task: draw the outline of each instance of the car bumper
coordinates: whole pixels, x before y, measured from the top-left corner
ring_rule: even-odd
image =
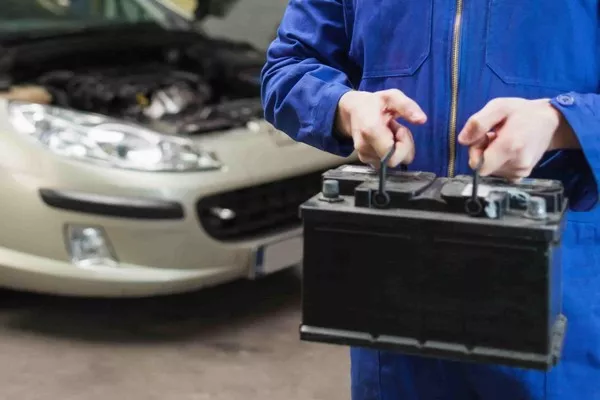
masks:
[[[13,210],[5,206],[0,213],[6,223],[0,233],[6,245],[0,247],[0,286],[14,289],[54,294],[80,296],[133,297],[175,293],[202,288],[241,278],[256,278],[300,263],[302,259],[301,227],[290,227],[233,241],[222,241],[210,236],[202,227],[194,204],[150,197],[128,198],[85,193],[68,190],[50,190],[34,185],[12,185],[11,195],[18,199]],[[115,260],[115,264],[98,264],[90,266],[79,266],[71,261],[69,227],[92,228],[101,230]]]
[[[78,268],[70,262],[42,257],[5,248],[0,248],[0,273],[2,286],[12,289],[69,296],[98,297],[142,297],[186,292],[216,285],[241,278],[254,278],[274,272],[286,265],[276,260],[269,265],[257,263],[264,255],[265,249],[271,247],[258,244],[244,251],[238,251],[234,260],[230,263],[220,266],[199,265],[199,269],[183,269],[150,267],[130,264],[121,264],[117,267]],[[287,233],[284,237],[278,237],[276,244],[290,244],[296,249],[283,257],[292,267],[301,261],[301,250],[296,246],[300,231],[296,230]],[[198,260],[202,261],[202,255],[198,253]]]
[[[68,295],[95,296],[142,296],[180,292],[210,286],[240,278],[252,278],[300,263],[302,256],[300,225],[271,226],[266,230],[257,231],[249,230],[238,236],[223,235],[210,231],[202,217],[201,207],[217,207],[223,193],[228,201],[242,195],[242,211],[250,207],[249,198],[262,198],[267,193],[281,193],[280,186],[263,186],[286,181],[286,188],[294,188],[298,176],[319,176],[321,171],[338,165],[345,160],[290,141],[275,132],[266,124],[257,124],[257,129],[240,129],[197,138],[201,146],[217,155],[224,165],[222,170],[200,172],[160,173],[133,171],[102,167],[57,156],[10,130],[0,108],[0,132],[4,137],[4,152],[0,148],[0,187],[6,195],[0,210],[0,220],[4,228],[0,230],[0,286],[31,291]],[[71,262],[67,232],[69,227],[99,228],[106,236],[117,262],[116,266],[81,267]],[[261,210],[268,214],[270,204]]]

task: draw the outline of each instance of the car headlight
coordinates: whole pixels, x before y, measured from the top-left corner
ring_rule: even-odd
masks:
[[[21,133],[29,135],[50,150],[57,154],[85,161],[98,163],[111,167],[147,171],[182,171],[219,169],[221,165],[214,155],[199,148],[191,140],[181,137],[163,135],[140,126],[101,115],[70,110],[51,106],[15,101],[9,101],[8,106],[9,117],[14,128]]]

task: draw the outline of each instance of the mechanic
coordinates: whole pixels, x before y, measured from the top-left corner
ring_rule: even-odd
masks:
[[[415,357],[357,348],[351,349],[352,398],[356,400],[379,399],[486,399],[516,400],[525,399],[600,399],[600,241],[598,191],[600,172],[600,38],[599,0],[337,0],[290,0],[276,36],[267,53],[267,61],[262,73],[262,94],[266,120],[296,140],[337,155],[347,156],[356,150],[361,161],[378,166],[378,161],[395,142],[396,152],[389,165],[409,164],[409,169],[436,172],[439,176],[471,173],[471,167],[484,155],[482,174],[517,179],[528,176],[559,179],[565,184],[571,203],[563,242],[564,276],[563,310],[569,321],[561,364],[549,372],[543,372]]]

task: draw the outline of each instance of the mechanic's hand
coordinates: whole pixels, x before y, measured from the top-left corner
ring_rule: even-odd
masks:
[[[415,153],[415,148],[412,134],[408,128],[398,123],[396,119],[401,118],[411,123],[422,124],[427,120],[426,116],[419,106],[399,90],[393,89],[373,93],[360,91],[351,91],[343,95],[339,101],[336,119],[336,128],[342,134],[352,138],[360,160],[364,163],[371,164],[374,168],[379,168],[380,161],[395,143],[396,149],[394,154],[389,161],[388,166],[394,167],[401,163],[407,164],[413,161]]]
[[[484,161],[479,173],[484,176],[493,175],[515,181],[528,176],[546,151],[554,149],[574,146],[575,135],[572,130],[559,111],[552,106],[547,99],[531,100],[519,98],[498,98],[491,101],[482,109],[469,119],[458,137],[459,143],[469,146],[469,162],[471,169],[475,167],[483,154]]]

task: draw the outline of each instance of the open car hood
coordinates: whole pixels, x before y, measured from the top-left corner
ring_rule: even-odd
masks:
[[[196,0],[196,5],[194,8],[194,18],[196,21],[200,21],[204,20],[207,16],[223,17],[227,15],[233,5],[240,0]]]

